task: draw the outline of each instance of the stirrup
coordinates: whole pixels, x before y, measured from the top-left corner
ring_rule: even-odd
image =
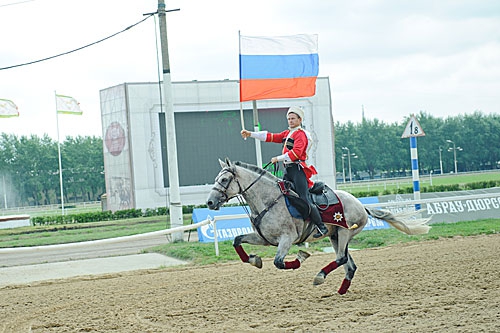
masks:
[[[316,228],[318,231],[317,233],[313,235],[313,238],[318,238],[327,234],[328,232],[328,228],[323,224],[324,231],[318,226],[316,226]]]

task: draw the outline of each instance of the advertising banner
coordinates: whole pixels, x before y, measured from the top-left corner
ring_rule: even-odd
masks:
[[[216,222],[217,241],[233,240],[236,236],[253,232],[249,217],[238,218],[227,220],[221,220]],[[199,208],[193,209],[193,213],[192,218],[194,223],[200,222],[205,220],[209,217],[214,218],[215,216],[247,214],[243,206],[237,206],[235,207],[221,207],[219,211],[210,210],[207,208]],[[209,224],[197,228],[198,238],[200,242],[214,242],[215,234],[213,225]]]
[[[478,220],[478,219],[497,218],[500,216],[500,188],[491,188],[487,189],[460,191],[421,193],[421,199],[433,199],[448,198],[448,200],[438,200],[422,204],[422,209],[426,209],[422,217],[432,217],[429,223],[443,223]],[[379,202],[388,203],[395,202],[399,203],[413,200],[413,194],[402,194],[400,195],[389,195],[379,197]],[[394,213],[402,210],[409,209],[405,205],[396,205],[394,206],[386,206],[384,207]]]

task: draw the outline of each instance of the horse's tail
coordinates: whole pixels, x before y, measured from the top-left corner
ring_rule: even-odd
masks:
[[[432,218],[416,218],[415,215],[420,213],[423,211],[409,211],[397,213],[394,214],[388,211],[384,210],[373,209],[365,207],[365,209],[369,215],[376,218],[381,219],[389,223],[391,226],[408,235],[413,235],[424,234],[428,233],[431,227],[425,224]]]

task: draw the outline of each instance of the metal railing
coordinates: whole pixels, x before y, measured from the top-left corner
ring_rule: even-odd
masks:
[[[31,217],[52,215],[61,214],[62,210],[60,204],[55,204],[51,205],[28,206],[20,207],[4,208],[0,209],[0,215],[16,215],[25,214]],[[100,211],[101,209],[101,201],[94,201],[92,202],[86,202],[71,204],[72,203],[65,204],[64,211],[65,215]]]

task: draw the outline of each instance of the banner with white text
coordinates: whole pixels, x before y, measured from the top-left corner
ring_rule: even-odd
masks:
[[[421,199],[446,198],[450,198],[445,201],[436,201],[422,204],[422,209],[426,210],[422,217],[433,216],[429,223],[443,223],[478,220],[479,219],[498,218],[500,215],[500,188],[490,188],[486,189],[461,191],[445,192],[421,193]],[[380,203],[385,203],[410,201],[414,200],[413,194],[402,194],[398,195],[388,195],[378,197]],[[385,206],[384,208],[389,210],[394,213],[408,208],[403,205]],[[481,194],[480,198],[474,197]]]

